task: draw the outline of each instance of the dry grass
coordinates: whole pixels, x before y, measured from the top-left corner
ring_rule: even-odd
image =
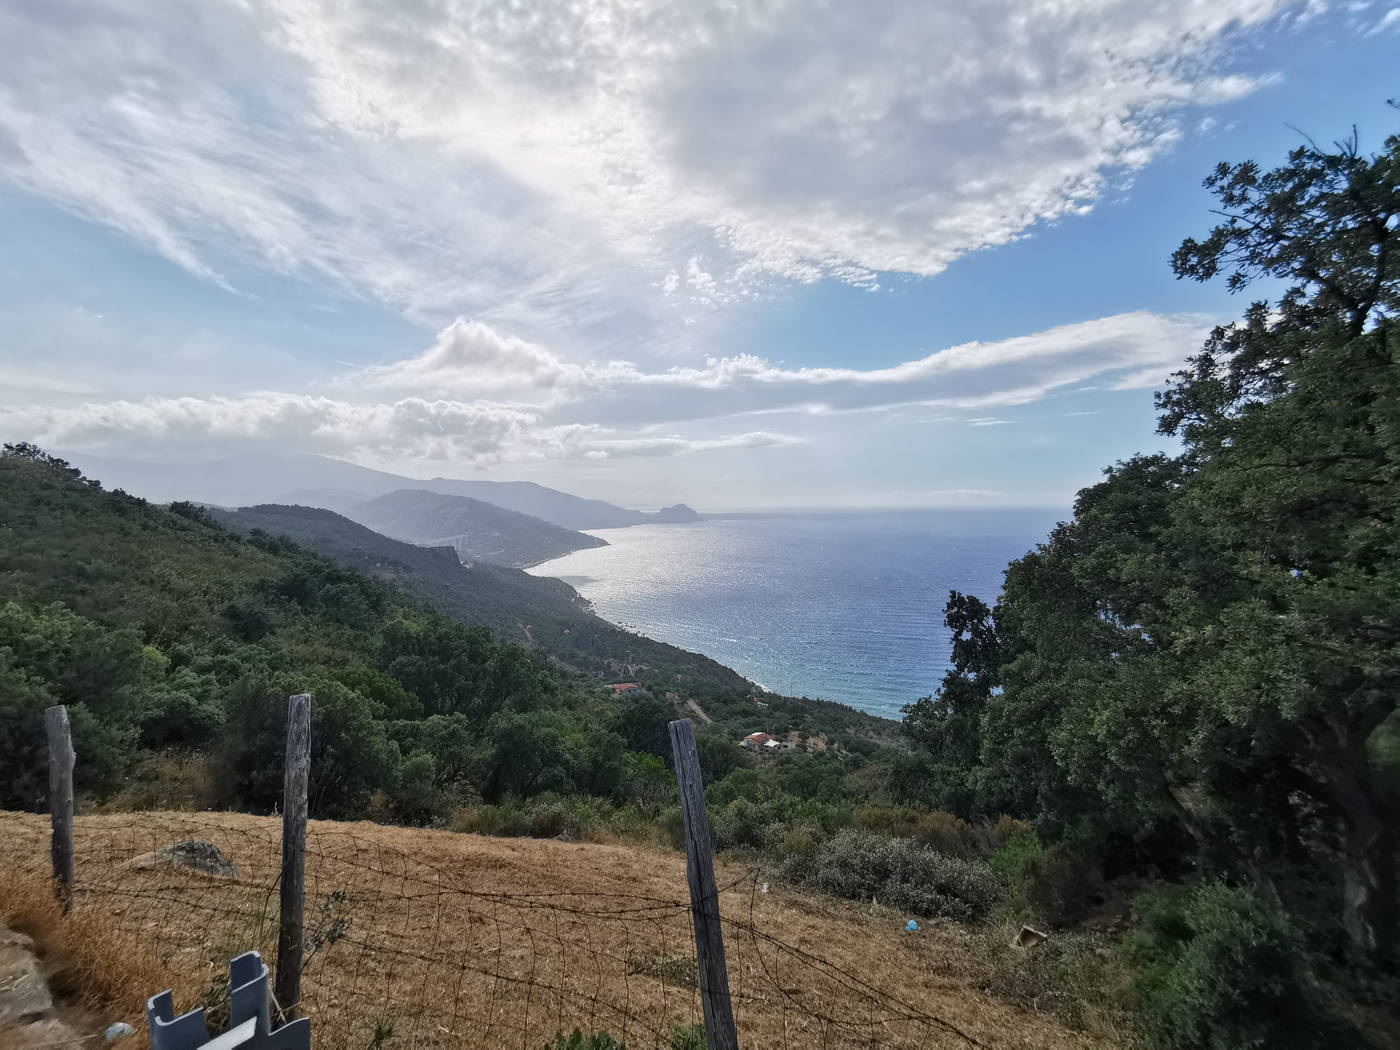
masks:
[[[113,1021],[125,1020],[145,1036],[144,1001],[152,993],[167,987],[188,998],[196,989],[190,975],[162,963],[157,947],[95,909],[79,908],[64,917],[50,881],[32,871],[0,867],[0,924],[27,934],[34,940],[42,962],[42,970],[58,1003],[63,1004],[69,1019],[87,1021],[82,1027],[100,1030]]]
[[[559,1029],[609,1030],[635,1050],[663,1045],[672,1025],[699,1021],[698,993],[681,975],[678,961],[694,957],[683,856],[660,850],[475,836],[359,824],[311,823],[307,871],[308,939],[317,947],[304,972],[302,1009],[312,1018],[317,1047],[366,1047],[376,1027],[393,1026],[385,1047],[543,1047]],[[178,1009],[217,1001],[228,958],[252,947],[273,955],[280,822],[238,814],[146,813],[77,818],[78,892],[73,915],[62,921],[46,902],[47,826],[41,817],[0,813],[0,866],[6,886],[29,886],[17,911],[43,944],[66,944],[87,993],[130,1019],[150,993],[174,986]],[[1051,1016],[988,999],[980,989],[986,973],[954,926],[909,935],[902,917],[780,887],[759,894],[741,867],[719,863],[730,977],[741,1037],[745,1047],[964,1047],[951,1025],[989,1048],[1098,1048],[1112,1043],[1067,1029]],[[137,855],[188,837],[212,840],[241,870],[237,880],[126,866]]]

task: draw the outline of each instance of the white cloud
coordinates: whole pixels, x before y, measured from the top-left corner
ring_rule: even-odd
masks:
[[[800,443],[800,439],[777,433],[759,431],[710,439],[687,438],[675,435],[604,439],[593,441],[596,448],[585,455],[594,456],[596,451],[604,454],[600,458],[616,456],[649,456],[670,455],[685,452],[756,448],[779,447]]]
[[[753,354],[710,359],[700,366],[648,371],[633,362],[572,363],[547,349],[497,332],[482,323],[457,320],[443,330],[428,351],[404,361],[340,376],[341,388],[395,389],[424,396],[478,396],[486,390],[554,418],[593,422],[625,418],[635,422],[660,422],[772,411],[854,411],[917,403],[968,409],[1021,404],[1040,399],[1050,391],[1102,376],[1116,389],[1156,387],[1197,348],[1211,325],[1196,315],[1171,317],[1139,311],[1053,328],[1039,333],[997,341],[965,343],[886,368],[781,367]]]
[[[528,435],[533,444],[542,444],[535,416],[506,406],[410,398],[391,403],[357,404],[330,398],[275,392],[229,397],[187,397],[89,403],[66,408],[34,407],[5,410],[0,421],[5,431],[47,445],[97,451],[160,447],[188,451],[252,446],[334,454],[372,450],[381,455],[490,460]]]
[[[675,337],[695,306],[715,308],[752,294],[767,281],[833,278],[871,285],[876,271],[935,274],[960,254],[1020,237],[1034,224],[1089,209],[1112,173],[1144,165],[1179,137],[1178,112],[1246,95],[1260,83],[1228,69],[1232,35],[1273,16],[1287,0],[982,0],[882,4],[878,18],[861,5],[814,6],[797,0],[675,5],[652,0],[404,5],[396,0],[98,1],[9,6],[0,12],[0,37],[23,41],[0,67],[0,173],[16,185],[126,233],[207,279],[238,286],[249,264],[309,278],[435,316],[461,311],[539,341],[598,349]]]
[[[1367,35],[1377,35],[1392,29],[1400,28],[1400,7],[1392,8],[1368,31]]]
[[[186,452],[257,448],[317,452],[383,462],[421,460],[472,465],[584,458],[592,460],[779,447],[797,443],[800,438],[772,430],[724,430],[722,421],[739,415],[797,413],[800,418],[829,413],[877,411],[914,403],[964,411],[972,427],[998,426],[1010,421],[985,409],[1025,404],[1096,377],[1116,390],[1155,385],[1198,346],[1209,325],[1204,319],[1136,312],[1103,318],[995,342],[962,344],[882,369],[787,368],[751,355],[709,359],[702,366],[649,371],[625,360],[581,365],[480,322],[458,319],[443,329],[432,346],[416,357],[339,376],[334,397],[276,391],[217,397],[163,397],[0,409],[0,433],[63,449],[126,453],[177,448]]]
[[[481,467],[505,461],[674,455],[727,449],[771,447],[797,443],[798,439],[772,432],[754,432],[712,438],[646,434],[630,435],[596,425],[542,423],[537,415],[503,404],[410,398],[393,402],[361,404],[323,397],[267,392],[234,397],[166,398],[86,404],[67,408],[35,407],[0,410],[0,428],[9,440],[29,440],[46,447],[125,454],[177,449],[184,455],[224,453],[244,449],[309,452],[379,461],[426,460]]]
[[[584,369],[539,346],[500,332],[483,322],[459,318],[439,332],[433,346],[418,356],[389,365],[369,367],[353,375],[355,382],[366,387],[437,389],[444,387],[458,392],[473,388],[486,391],[513,390],[545,390],[566,384],[577,384],[585,378]]]

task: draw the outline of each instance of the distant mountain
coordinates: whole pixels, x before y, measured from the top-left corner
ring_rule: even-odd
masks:
[[[75,452],[61,455],[109,488],[119,487],[155,502],[188,501],[231,507],[268,503],[313,506],[343,512],[370,499],[404,489],[417,489],[470,498],[534,517],[566,529],[586,530],[654,523],[676,523],[699,520],[695,511],[681,503],[653,514],[627,509],[600,500],[584,498],[529,482],[503,482],[437,478],[424,480],[405,477],[318,455],[274,454],[249,455],[210,462],[174,461],[156,462],[98,457]]]
[[[219,524],[246,535],[256,530],[286,538],[357,571],[395,583],[420,600],[462,623],[487,625],[504,639],[543,649],[568,667],[601,675],[665,681],[696,696],[725,699],[752,708],[746,697],[757,688],[737,673],[711,659],[619,628],[592,613],[587,602],[572,587],[558,579],[535,577],[520,570],[478,562],[464,567],[451,547],[423,547],[388,538],[329,510],[299,506],[260,505],[234,511],[214,509],[210,512]]]
[[[348,509],[345,516],[387,537],[427,546],[451,546],[464,562],[481,561],[520,568],[529,567],[580,549],[607,545],[606,541],[482,501],[420,489],[397,490]]]
[[[600,500],[582,498],[529,482],[492,482],[435,478],[427,481],[409,483],[401,487],[415,487],[477,499],[539,518],[567,528],[581,530],[609,528],[651,523],[672,523],[698,521],[700,515],[683,503],[653,514],[625,509]]]

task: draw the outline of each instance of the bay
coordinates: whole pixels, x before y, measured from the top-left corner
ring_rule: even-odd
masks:
[[[999,592],[1006,564],[1032,548],[1066,512],[1054,509],[940,509],[719,516],[683,525],[651,525],[592,531],[610,545],[582,551],[531,568],[535,575],[559,577],[575,587],[605,619],[654,638],[710,656],[774,692],[839,701],[884,717],[899,718],[901,706],[934,691],[950,661],[950,639],[942,617],[949,590],[971,593],[991,602]]]

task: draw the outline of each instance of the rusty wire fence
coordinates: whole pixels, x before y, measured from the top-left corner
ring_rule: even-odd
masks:
[[[317,1047],[512,1047],[535,1050],[551,1045],[557,1033],[606,1031],[632,1049],[670,1047],[678,1029],[701,1023],[689,896],[672,869],[608,874],[588,847],[573,847],[531,879],[506,840],[483,840],[446,833],[315,822],[310,827],[306,854],[305,955],[299,1011],[311,1018]],[[80,816],[76,821],[74,911],[99,914],[171,973],[178,1010],[204,1005],[215,1023],[227,998],[227,960],[250,948],[275,957],[281,828],[277,819],[213,812]],[[769,912],[756,876],[731,874],[720,879],[730,989],[743,1047],[962,1047],[982,1044],[918,1004],[928,996],[888,991],[903,984],[850,944],[824,943]],[[9,878],[45,880],[50,874],[48,821],[31,814],[0,813],[0,873]],[[210,874],[168,862],[159,851],[186,840],[212,843],[234,866],[237,874]],[[433,835],[432,851],[414,849],[414,836]]]

